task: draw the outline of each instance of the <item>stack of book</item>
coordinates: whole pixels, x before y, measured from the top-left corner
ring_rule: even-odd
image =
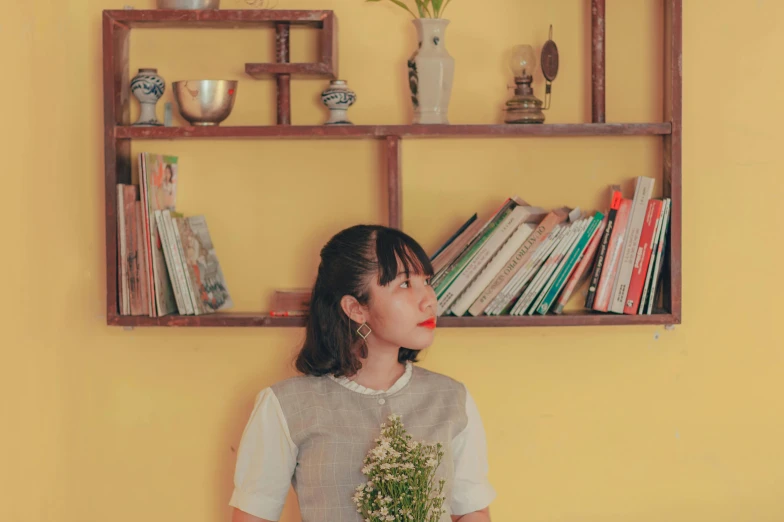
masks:
[[[147,315],[157,317],[175,313],[182,315],[198,315],[212,313],[230,308],[233,304],[203,215],[187,217],[175,211],[178,179],[178,157],[141,152],[139,156],[139,185],[117,184],[118,290],[119,310],[121,315]]]
[[[487,221],[479,221],[475,213],[431,256],[434,272],[432,284],[438,299],[438,314],[455,316],[561,314],[569,300],[585,281],[590,281],[584,308],[596,311],[623,314],[651,314],[660,287],[665,241],[669,220],[670,199],[652,199],[654,179],[638,176],[634,195],[626,199],[618,186],[611,187],[611,202],[606,212],[587,213],[577,208],[558,208],[548,211],[528,204],[517,197],[509,198]]]

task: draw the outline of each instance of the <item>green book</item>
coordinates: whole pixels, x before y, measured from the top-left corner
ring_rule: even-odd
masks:
[[[593,217],[587,228],[578,241],[574,248],[556,276],[553,282],[542,301],[535,311],[540,314],[546,314],[554,302],[583,253],[596,230],[599,226],[605,215],[600,212],[596,212]]]
[[[497,226],[518,204],[513,198],[510,198],[504,206],[492,219],[478,235],[478,237],[473,243],[468,246],[466,250],[445,273],[436,284],[435,291],[438,298],[442,297],[450,285],[473,258],[492,233]]]

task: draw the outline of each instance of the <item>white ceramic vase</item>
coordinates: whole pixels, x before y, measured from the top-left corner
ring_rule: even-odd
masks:
[[[448,52],[445,46],[445,31],[450,20],[442,19],[418,18],[413,20],[418,35],[418,48],[408,61],[409,82],[414,112],[413,124],[448,124],[448,107],[451,95],[454,72],[454,59]]]
[[[356,94],[349,88],[344,80],[334,80],[330,82],[329,87],[322,92],[321,97],[322,103],[330,110],[330,116],[324,125],[352,125],[352,122],[348,120],[347,113],[347,109],[355,103],[356,99]]]
[[[158,101],[162,96],[165,90],[165,81],[161,76],[157,74],[157,69],[153,68],[141,68],[132,80],[130,86],[132,93],[140,103],[140,113],[137,122],[132,125],[137,126],[160,126],[163,124],[157,119],[156,112],[156,105]]]

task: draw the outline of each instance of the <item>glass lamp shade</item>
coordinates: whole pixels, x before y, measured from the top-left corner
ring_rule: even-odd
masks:
[[[531,45],[524,44],[526,45],[518,45],[513,48],[509,66],[515,77],[532,77],[535,69],[536,61],[534,51]]]

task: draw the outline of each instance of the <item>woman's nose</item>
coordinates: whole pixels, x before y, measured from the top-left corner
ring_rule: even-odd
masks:
[[[423,311],[430,309],[434,315],[437,315],[437,298],[435,292],[433,288],[427,285],[424,292],[424,296],[421,302],[421,306]]]

